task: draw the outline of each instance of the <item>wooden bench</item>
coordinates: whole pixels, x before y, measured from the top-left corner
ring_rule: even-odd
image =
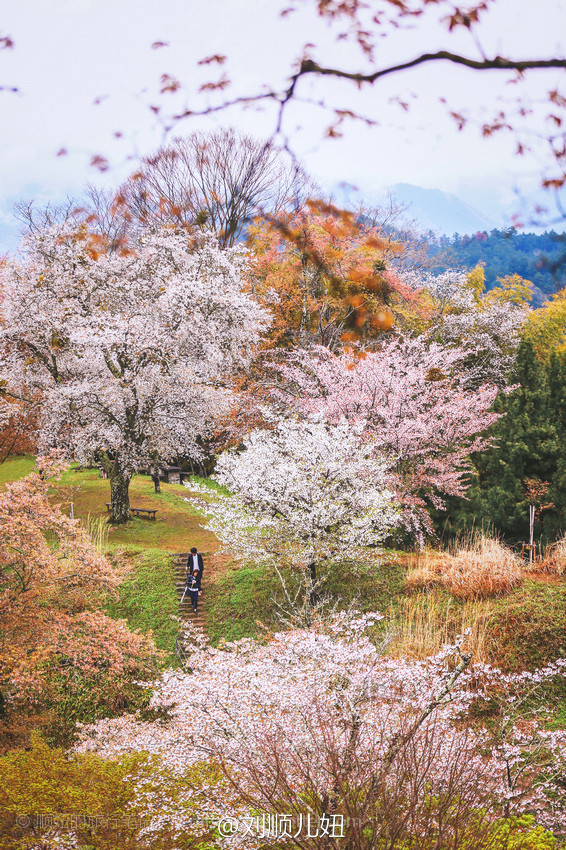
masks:
[[[130,513],[138,516],[142,515],[147,514],[149,519],[156,520],[157,509],[150,509],[130,507]],[[108,511],[112,510],[111,509],[111,503],[105,503]]]

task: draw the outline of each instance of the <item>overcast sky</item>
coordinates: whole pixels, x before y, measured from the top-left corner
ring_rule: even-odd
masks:
[[[313,43],[312,58],[358,71],[363,63],[355,47],[335,40],[336,33],[320,22],[306,1],[300,12],[281,19],[277,0],[24,0],[3,0],[0,35],[10,35],[15,49],[0,51],[0,85],[18,87],[17,94],[1,91],[2,143],[0,152],[1,206],[5,222],[13,200],[36,197],[42,202],[78,193],[87,180],[117,184],[134,166],[136,156],[152,151],[163,139],[163,126],[149,107],[159,105],[162,115],[217,102],[213,97],[194,94],[201,84],[225,72],[233,82],[226,96],[256,94],[266,85],[282,88],[306,41]],[[443,95],[456,110],[467,109],[480,120],[497,94],[507,100],[515,90],[495,74],[478,74],[443,64],[397,75],[362,93],[343,81],[303,81],[300,96],[358,110],[380,122],[375,128],[349,123],[340,141],[323,138],[332,114],[310,103],[298,103],[287,111],[284,128],[298,157],[325,186],[349,181],[368,194],[399,181],[454,192],[479,205],[484,197],[508,202],[515,186],[530,192],[546,165],[546,148],[533,137],[534,153],[525,159],[512,156],[516,142],[507,136],[483,141],[476,126],[459,133],[438,100]],[[506,53],[516,57],[564,55],[566,14],[563,0],[496,0],[481,29],[481,43],[487,54]],[[411,58],[425,50],[452,47],[477,56],[477,49],[468,33],[448,38],[442,28],[420,22],[413,30],[403,30],[379,43],[378,64]],[[233,125],[260,137],[270,134],[274,126],[274,108],[269,106],[220,112],[210,119],[188,118],[174,127],[177,134],[214,126]],[[564,72],[539,72],[527,86],[534,101],[550,87],[564,84]],[[159,95],[159,79],[164,72],[180,80],[184,87],[175,95]],[[94,155],[107,156],[112,167],[104,177],[88,165]],[[198,66],[199,59],[217,53],[229,56],[225,67]],[[410,104],[409,112],[389,100],[398,96]],[[168,45],[152,50],[155,41]]]

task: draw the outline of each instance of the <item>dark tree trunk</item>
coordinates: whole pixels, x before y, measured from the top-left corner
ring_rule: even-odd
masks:
[[[315,607],[319,602],[319,596],[317,588],[317,582],[316,563],[312,562],[308,566],[309,573],[310,579],[310,603],[311,607]]]
[[[130,518],[129,487],[131,478],[131,474],[123,470],[115,460],[110,475],[111,501],[111,515],[110,522],[113,524],[125,524]]]
[[[151,477],[154,484],[154,489],[155,493],[159,494],[161,493],[160,486],[160,482],[159,475],[157,471],[155,471],[151,473]]]

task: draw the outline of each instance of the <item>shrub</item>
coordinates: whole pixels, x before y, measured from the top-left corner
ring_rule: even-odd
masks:
[[[200,764],[180,774],[165,769],[158,759],[145,753],[129,753],[114,759],[106,759],[94,754],[72,754],[58,748],[50,748],[35,734],[28,751],[14,750],[0,758],[0,850],[23,850],[27,848],[56,848],[72,847],[86,850],[168,850],[172,847],[201,848],[210,847],[211,829],[205,818],[206,812],[200,788],[219,781],[215,768]]]
[[[447,552],[440,553],[428,550],[418,556],[418,566],[410,571],[406,581],[408,589],[433,587],[438,586],[446,588],[452,594],[463,599],[479,599],[508,593],[522,581],[521,559],[496,539],[477,534],[457,544],[453,553]]]
[[[8,486],[0,495],[0,629],[2,644],[0,663],[0,706],[3,721],[0,730],[0,747],[19,743],[26,744],[32,727],[47,729],[56,740],[67,740],[75,720],[91,720],[105,710],[117,711],[138,700],[137,680],[154,676],[160,656],[150,636],[132,633],[124,622],[109,618],[100,608],[118,589],[124,572],[105,558],[78,521],[64,516],[59,505],[51,503],[49,476],[61,469],[56,455],[38,460],[43,474],[34,473]],[[62,691],[65,695],[63,711],[60,705]]]
[[[485,843],[479,843],[472,827],[470,836],[464,836],[458,846],[463,850],[479,850],[480,846],[485,847],[489,850],[555,850],[557,846],[557,840],[554,835],[543,827],[537,824],[534,818],[528,814],[517,817],[512,817],[499,820],[490,826],[483,838]]]
[[[533,567],[533,571],[552,575],[561,576],[566,575],[566,535],[551,546],[547,548],[543,559],[534,563]]]

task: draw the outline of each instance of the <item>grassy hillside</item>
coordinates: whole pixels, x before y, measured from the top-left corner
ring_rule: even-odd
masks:
[[[8,458],[0,466],[0,487],[2,487],[7,483],[20,479],[32,472],[35,464],[35,458],[28,455]]]
[[[174,618],[178,613],[178,600],[174,582],[171,557],[159,549],[147,549],[140,551],[131,547],[119,552],[121,558],[131,560],[132,568],[130,575],[120,587],[119,598],[111,601],[107,607],[107,614],[116,619],[125,619],[132,630],[138,629],[145,633],[151,632],[157,647],[166,653],[164,666],[177,666],[177,660],[174,649],[178,625]]]
[[[109,556],[126,559],[132,567],[118,599],[108,606],[112,616],[126,619],[131,627],[153,632],[156,642],[172,663],[177,607],[170,553],[188,550],[193,545],[207,554],[205,572],[206,603],[209,635],[214,643],[262,634],[264,628],[281,629],[284,597],[280,579],[271,569],[255,564],[240,564],[225,556],[215,556],[219,541],[203,527],[207,522],[185,498],[187,491],[180,485],[162,484],[162,494],[156,494],[150,476],[134,475],[130,488],[131,505],[158,509],[156,521],[136,517],[125,527],[106,526],[107,513],[105,505],[110,496],[109,481],[102,479],[96,469],[70,468],[54,487],[53,496],[68,515],[73,504],[74,515],[86,522],[97,523],[107,531],[106,545]],[[386,615],[385,627],[396,635],[392,645],[412,655],[435,650],[466,627],[473,627],[482,643],[481,658],[508,669],[534,668],[566,654],[566,580],[530,576],[508,594],[479,604],[464,602],[439,589],[430,589],[425,594],[406,591],[407,558],[401,553],[389,552],[376,567],[362,568],[354,564],[336,565],[327,575],[324,591],[337,609],[353,606],[365,611],[378,610]],[[13,458],[0,465],[0,485],[28,474],[34,465],[32,457]],[[283,570],[283,578],[291,594],[298,588],[297,574]]]
[[[157,549],[167,552],[187,551],[193,545],[204,551],[213,551],[217,548],[216,539],[202,528],[202,519],[191,505],[184,500],[187,491],[180,485],[162,484],[162,494],[156,494],[150,476],[134,475],[130,485],[130,502],[132,506],[157,510],[155,521],[135,516],[126,526],[109,527],[109,547],[132,545],[139,549]],[[56,497],[61,500],[64,511],[69,514],[71,502],[76,517],[85,519],[89,517],[107,517],[106,503],[110,500],[110,481],[101,478],[98,470],[70,468],[63,476],[56,488]]]
[[[162,493],[156,495],[151,477],[143,475],[134,475],[130,485],[130,502],[132,506],[157,510],[156,521],[136,517],[126,526],[116,527],[108,526],[108,545],[110,549],[120,546],[132,546],[138,549],[157,549],[166,552],[187,551],[193,544],[200,550],[210,552],[218,548],[214,536],[204,530],[202,520],[197,511],[185,500],[186,490],[180,485],[162,484]],[[64,513],[70,515],[72,504],[75,517],[84,520],[106,519],[109,515],[105,504],[110,501],[110,485],[108,480],[101,478],[98,469],[85,469],[74,465],[62,475],[61,480],[53,485],[53,499],[60,503]],[[25,476],[33,470],[35,460],[29,456],[10,458],[0,465],[0,487]]]

